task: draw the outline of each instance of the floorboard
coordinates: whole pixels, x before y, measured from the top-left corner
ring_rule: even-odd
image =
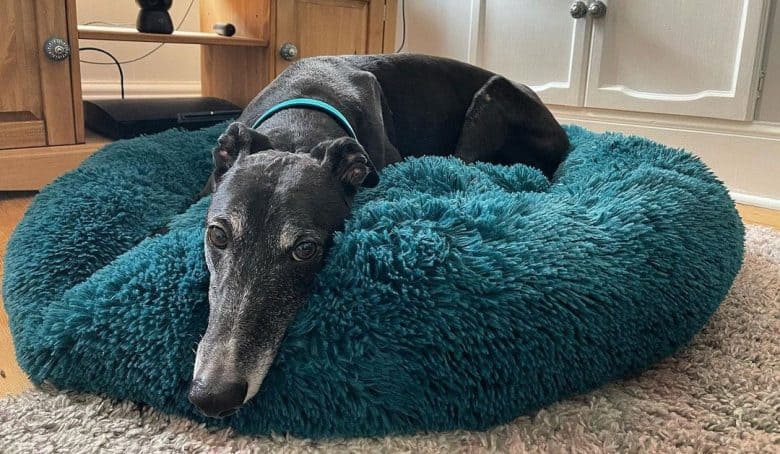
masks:
[[[21,218],[32,199],[32,193],[0,193],[0,396],[15,393],[21,392],[30,387],[30,383],[24,373],[17,364],[11,336],[8,326],[7,315],[2,305],[2,275],[6,244],[14,228]]]

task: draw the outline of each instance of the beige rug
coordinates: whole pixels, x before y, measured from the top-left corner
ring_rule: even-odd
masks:
[[[128,402],[118,402],[95,396],[49,390],[37,390],[0,401],[0,452],[226,452],[313,452],[324,451],[351,452],[624,452],[780,452],[780,233],[767,228],[750,227],[747,234],[745,263],[730,293],[707,327],[684,350],[635,378],[613,383],[589,394],[565,401],[487,432],[453,432],[373,439],[330,440],[317,442],[281,436],[258,438],[238,436],[227,430],[211,431],[184,419],[164,415]]]

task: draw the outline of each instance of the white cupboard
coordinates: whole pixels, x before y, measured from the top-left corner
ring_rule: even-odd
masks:
[[[487,68],[529,85],[549,104],[742,120],[752,120],[756,102],[761,49],[769,0],[586,0],[579,2],[568,0],[473,0],[466,2],[435,0],[407,0],[407,50],[455,57]],[[588,12],[579,18],[572,17],[572,6],[577,3]]]
[[[585,106],[741,120],[753,119],[757,91],[753,82],[760,58],[761,31],[765,0],[730,0],[714,2],[710,0],[656,0],[650,1],[616,0],[608,3],[607,14],[602,18],[594,20]]]
[[[588,48],[590,43],[591,19],[586,16],[581,20],[574,20],[569,14],[569,0],[476,0],[472,2],[474,9],[470,25],[472,29],[469,62],[486,68],[532,87],[547,103],[565,105],[583,105],[586,85]]]

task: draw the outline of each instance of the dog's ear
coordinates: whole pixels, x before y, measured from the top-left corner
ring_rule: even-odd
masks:
[[[272,145],[266,136],[240,122],[233,122],[227,129],[218,139],[218,143],[213,151],[214,173],[214,181],[216,185],[220,179],[241,156],[255,153],[264,150],[271,149]]]
[[[319,143],[312,151],[312,155],[320,157],[323,166],[329,167],[335,178],[350,188],[354,190],[360,187],[375,187],[379,181],[379,176],[365,149],[355,140],[351,138],[340,138]]]

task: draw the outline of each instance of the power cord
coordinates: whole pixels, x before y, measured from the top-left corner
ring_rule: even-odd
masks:
[[[402,23],[402,41],[400,45],[395,52],[396,53],[400,53],[403,48],[405,44],[406,36],[406,25],[405,4],[405,0],[401,0]]]
[[[119,61],[109,52],[103,49],[95,47],[80,47],[78,51],[93,51],[102,53],[106,55],[112,59],[118,70],[120,78],[121,99],[125,98],[124,80],[124,76],[122,67]]]
[[[131,59],[117,62],[120,64],[127,64],[136,62],[145,58],[153,54],[167,43],[161,43],[156,46],[147,52],[138,57]],[[191,0],[184,14],[174,29],[178,31],[187,18],[195,1],[196,0]],[[102,65],[111,65],[115,63],[90,61],[81,59],[80,61],[87,64]],[[101,21],[92,21],[83,25],[94,24],[99,24],[120,26],[125,24],[113,24]]]

